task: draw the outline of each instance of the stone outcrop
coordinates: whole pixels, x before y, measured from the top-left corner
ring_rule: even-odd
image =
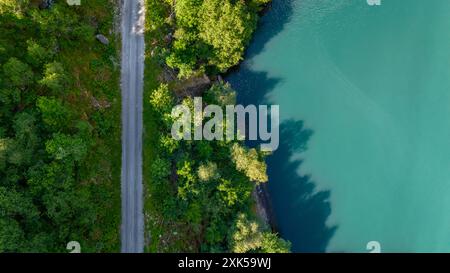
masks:
[[[104,35],[100,34],[97,34],[96,36],[97,40],[101,42],[102,44],[106,45],[110,44],[109,43],[108,37],[107,39]]]
[[[202,76],[192,77],[188,79],[181,81],[175,85],[174,90],[176,94],[180,97],[193,96],[200,96],[202,95],[204,91],[208,90],[211,86],[212,84],[211,80],[208,76],[204,75]]]

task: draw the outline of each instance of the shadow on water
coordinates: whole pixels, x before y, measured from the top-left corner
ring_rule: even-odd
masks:
[[[249,59],[262,52],[266,44],[274,37],[281,32],[282,32],[287,23],[292,19],[293,13],[293,7],[295,0],[272,0],[264,15],[259,21],[258,30],[263,29],[263,31],[259,31],[254,35],[252,43],[249,48],[245,59]]]
[[[331,212],[331,208],[329,200],[330,195],[330,191],[317,191],[314,183],[309,175],[300,175],[298,171],[302,161],[300,160],[290,160],[293,154],[305,151],[307,147],[307,142],[314,132],[304,128],[302,121],[289,120],[282,123],[280,127],[280,147],[267,159],[268,167],[268,174],[270,178],[269,187],[270,193],[276,214],[276,218],[280,233],[292,242],[292,250],[296,252],[325,252],[329,241],[338,227],[331,227],[327,226],[326,222]]]
[[[293,154],[306,150],[308,141],[314,132],[304,128],[303,121],[288,120],[280,124],[280,146],[272,155],[267,158],[269,181],[268,186],[278,229],[282,236],[292,242],[292,251],[297,252],[324,252],[337,227],[328,227],[326,222],[331,212],[331,206],[329,201],[330,191],[317,191],[315,184],[308,175],[302,175],[298,173],[302,160],[291,160]],[[238,93],[238,103],[245,105],[252,104],[267,104],[266,95],[274,89],[282,80],[281,78],[270,78],[267,72],[251,70],[251,58],[262,52],[266,43],[283,30],[285,26],[290,20],[293,14],[293,0],[273,0],[272,5],[260,21],[260,25],[246,54],[246,59],[241,66],[227,75],[226,79]],[[249,146],[256,146],[256,142],[248,142]]]
[[[242,104],[259,104],[263,102],[266,94],[270,92],[282,80],[278,78],[269,78],[266,72],[257,72],[250,69],[251,63],[251,59],[263,51],[266,44],[274,37],[283,30],[286,24],[291,20],[293,13],[293,4],[295,0],[272,0],[258,24],[258,28],[253,37],[252,41],[248,47],[245,55],[245,59],[239,66],[232,68],[226,76],[226,80],[230,82],[234,89],[238,91],[238,101]]]
[[[274,37],[283,30],[285,26],[291,19],[293,15],[293,5],[295,0],[272,0],[258,24],[258,29],[255,33],[251,42],[247,49],[244,62],[235,68],[231,69],[226,78],[232,85],[234,89],[238,91],[238,101],[242,104],[259,104],[263,102],[266,94],[272,90],[282,80],[277,78],[269,78],[266,72],[258,72],[250,70],[250,60],[263,51],[266,44]],[[257,89],[259,92],[252,92]]]

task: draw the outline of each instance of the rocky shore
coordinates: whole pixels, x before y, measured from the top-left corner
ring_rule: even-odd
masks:
[[[277,232],[276,220],[267,186],[267,184],[260,184],[255,187],[255,189],[252,194],[256,204],[256,213],[260,220],[270,227],[273,232]]]

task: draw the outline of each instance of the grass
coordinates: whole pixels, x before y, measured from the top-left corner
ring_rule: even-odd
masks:
[[[152,91],[160,85],[157,79],[160,69],[155,60],[150,57],[147,49],[145,62],[144,85],[143,120],[143,142],[144,146],[143,155],[143,180],[145,193],[144,194],[144,204],[146,232],[146,238],[152,238],[145,241],[150,243],[146,248],[147,251],[152,252],[156,252],[158,244],[158,237],[153,235],[159,234],[162,232],[159,228],[152,224],[150,220],[157,217],[156,209],[154,207],[151,198],[151,193],[154,186],[152,185],[150,168],[152,161],[158,154],[157,146],[158,148],[159,133],[157,129],[157,120],[153,118],[153,112],[149,105],[148,99]]]

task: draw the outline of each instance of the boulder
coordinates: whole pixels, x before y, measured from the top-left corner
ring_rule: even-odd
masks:
[[[106,45],[110,44],[109,43],[108,37],[107,39],[104,35],[101,34],[97,34],[99,35],[96,35],[97,40],[101,42],[102,44]]]
[[[192,77],[191,77],[187,79],[183,80],[177,82],[173,88],[174,92],[180,97],[184,97],[189,96],[193,97],[202,95],[204,91],[208,90],[211,87],[212,83],[209,77],[205,75],[200,76]]]

